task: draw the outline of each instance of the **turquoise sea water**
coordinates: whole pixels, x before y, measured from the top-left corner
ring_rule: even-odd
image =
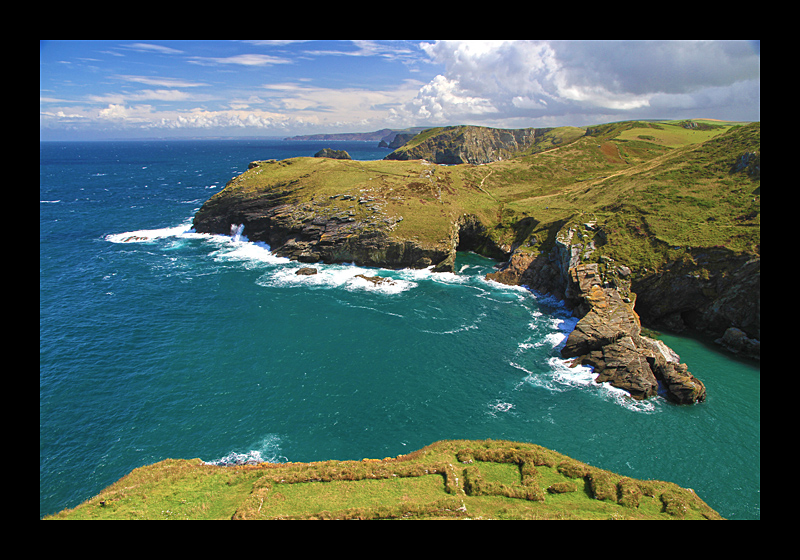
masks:
[[[760,519],[760,372],[757,363],[739,360],[693,339],[663,336],[708,388],[707,402],[682,408],[659,398],[634,402],[622,392],[594,382],[590,368],[568,368],[558,349],[576,322],[556,300],[483,280],[495,263],[473,254],[459,254],[455,274],[319,265],[320,274],[310,277],[293,274],[302,265],[272,256],[267,246],[225,236],[196,235],[189,228],[196,210],[253,160],[311,155],[325,146],[348,150],[355,159],[379,159],[389,153],[370,144],[221,140],[81,143],[40,143],[40,516],[77,505],[137,467],[167,458],[200,458],[211,463],[240,460],[300,461],[394,457],[441,439],[472,438],[510,439],[540,444],[596,466],[638,478],[668,480],[693,489],[725,518]],[[391,277],[393,284],[376,286],[355,277],[358,273]]]

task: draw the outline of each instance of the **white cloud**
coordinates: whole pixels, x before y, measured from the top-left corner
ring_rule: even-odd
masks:
[[[497,125],[557,117],[602,115],[620,118],[668,118],[677,110],[692,108],[699,116],[716,116],[702,112],[726,110],[744,112],[749,103],[751,117],[759,118],[760,78],[760,54],[747,42],[619,41],[439,41],[420,45],[432,62],[444,65],[444,72],[422,87],[413,99],[393,112],[396,119],[427,124],[472,122]]]
[[[132,75],[117,75],[113,77],[121,80],[144,84],[146,85],[176,88],[185,87],[196,87],[207,86],[208,84],[200,82],[195,82],[181,79],[162,77],[155,77]]]
[[[183,53],[183,51],[160,45],[145,43],[134,43],[130,44],[126,44],[120,45],[120,47],[141,52],[156,52],[164,54],[178,54]]]
[[[491,100],[483,97],[469,95],[460,85],[458,81],[449,79],[442,75],[437,75],[430,83],[422,87],[414,100],[408,103],[406,107],[411,109],[415,115],[426,121],[435,122],[444,122],[451,119],[497,112],[497,108],[493,105]]]
[[[97,116],[100,120],[119,121],[127,123],[125,124],[148,122],[152,116],[152,107],[148,105],[127,106],[119,104],[109,104],[107,108],[102,109],[98,111]]]
[[[293,64],[292,60],[285,58],[259,54],[242,54],[228,57],[191,57],[190,63],[207,65],[210,64],[231,64],[247,66],[268,66],[278,64]]]

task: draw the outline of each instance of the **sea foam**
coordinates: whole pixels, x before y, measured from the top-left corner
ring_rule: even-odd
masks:
[[[251,465],[265,462],[272,463],[279,463],[286,462],[289,460],[280,454],[280,439],[277,435],[271,434],[251,446],[252,448],[244,452],[232,451],[224,456],[212,461],[204,461],[204,464],[220,466]]]
[[[320,264],[302,265],[287,260],[290,264],[267,272],[255,282],[264,287],[340,288],[350,291],[365,291],[389,294],[398,294],[418,286],[417,282],[401,278],[395,278],[389,275],[389,271],[385,271],[378,269],[369,269],[347,264],[333,265]],[[317,270],[317,274],[307,275],[297,275],[298,270],[304,267],[311,267]],[[370,277],[380,276],[384,281],[371,281],[362,277]]]

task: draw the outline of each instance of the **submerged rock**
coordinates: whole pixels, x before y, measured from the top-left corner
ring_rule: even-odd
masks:
[[[391,279],[378,276],[372,276],[370,277],[363,274],[357,274],[356,277],[367,281],[377,286],[378,285],[384,284],[391,285],[395,283]]]

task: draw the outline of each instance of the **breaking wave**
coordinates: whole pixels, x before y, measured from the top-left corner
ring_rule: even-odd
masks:
[[[253,446],[253,448],[243,452],[233,451],[218,459],[210,461],[204,461],[204,464],[220,466],[253,465],[266,462],[269,463],[277,463],[286,462],[289,460],[280,454],[280,438],[276,435],[271,434],[267,436]]]

